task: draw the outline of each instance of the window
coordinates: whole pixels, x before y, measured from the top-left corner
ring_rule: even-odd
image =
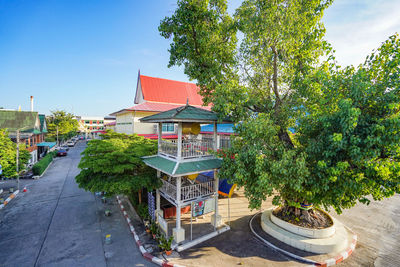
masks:
[[[162,132],[174,132],[174,124],[172,123],[163,123],[162,126]]]
[[[88,123],[91,121],[87,120],[85,122],[86,124],[90,124]]]

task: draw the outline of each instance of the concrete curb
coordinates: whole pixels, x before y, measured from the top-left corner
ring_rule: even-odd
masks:
[[[127,222],[131,232],[133,235],[135,242],[137,245],[142,255],[145,259],[158,265],[164,267],[184,267],[184,266],[172,263],[156,257],[149,253],[147,251],[143,246],[135,230],[123,205],[119,197],[120,196],[117,196],[117,200],[121,210]]]
[[[355,249],[355,248],[357,241],[357,235],[349,228],[345,226],[347,230],[349,230],[353,235],[353,237],[352,242],[348,248],[341,252],[336,256],[332,258],[325,260],[322,262],[318,262],[299,256],[287,251],[280,248],[276,246],[264,239],[253,230],[252,223],[253,219],[263,211],[261,211],[253,215],[249,222],[249,226],[253,234],[260,240],[265,244],[273,249],[282,253],[296,260],[316,266],[326,267],[335,265],[348,258]]]
[[[19,192],[19,190],[17,190],[12,194],[5,200],[3,204],[0,205],[0,210],[6,206],[12,199],[14,199]]]

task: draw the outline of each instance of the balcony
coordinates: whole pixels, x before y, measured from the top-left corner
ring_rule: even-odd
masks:
[[[185,159],[206,157],[210,157],[214,156],[210,153],[214,148],[214,141],[210,140],[188,139],[190,140],[182,140],[181,159]],[[178,144],[177,140],[161,140],[159,148],[159,154],[169,157],[174,158],[178,158]]]
[[[211,195],[215,192],[214,187],[214,179],[209,181],[205,182],[186,185],[181,185],[181,202],[185,202],[206,196]],[[165,194],[171,199],[173,199],[176,203],[177,197],[177,190],[176,185],[165,180],[161,179],[163,184],[161,188],[158,189]]]

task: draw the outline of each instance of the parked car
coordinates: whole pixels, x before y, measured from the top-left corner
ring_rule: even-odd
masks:
[[[69,147],[74,147],[75,143],[76,142],[70,141],[67,143],[68,148]]]
[[[58,157],[63,156],[67,156],[67,151],[64,149],[60,149],[59,151],[58,149],[57,155]]]

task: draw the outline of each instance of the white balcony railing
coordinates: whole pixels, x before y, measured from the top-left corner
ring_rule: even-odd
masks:
[[[208,182],[193,184],[194,185],[185,186],[181,188],[181,200],[184,201],[195,199],[199,197],[206,196],[214,193],[214,182],[213,180]]]
[[[181,201],[186,201],[213,194],[215,191],[214,186],[214,182],[213,180],[202,183],[196,183],[191,185],[183,186],[181,188]],[[161,188],[158,189],[171,198],[175,200],[177,200],[177,190],[176,186],[163,179],[161,179],[163,184]]]
[[[212,156],[211,152],[214,148],[214,141],[210,140],[204,140],[193,139],[189,140],[182,140],[181,158],[185,159],[199,157],[205,157]],[[159,149],[159,153],[163,154],[170,157],[176,158],[178,155],[178,145],[177,140],[161,140]]]

